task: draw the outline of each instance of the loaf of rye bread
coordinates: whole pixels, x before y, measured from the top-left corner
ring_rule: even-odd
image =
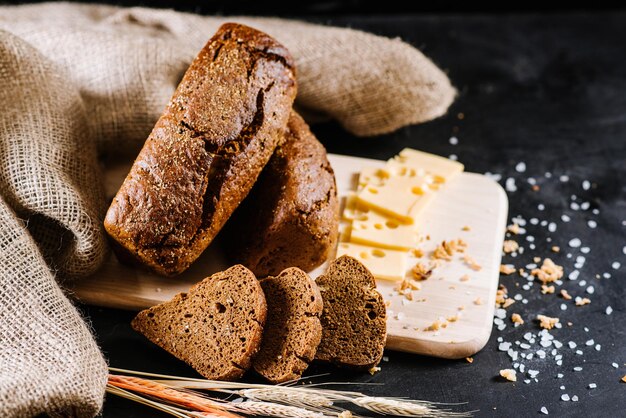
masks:
[[[278,147],[249,195],[233,215],[223,233],[228,254],[233,261],[246,265],[259,277],[276,275],[286,268],[294,266],[308,272],[323,262],[336,244],[338,233],[338,213],[339,207],[334,173],[327,158],[325,149],[311,132],[308,126],[298,114],[292,112],[289,118],[284,142]]]
[[[112,202],[105,219],[105,227],[111,237],[137,259],[160,274],[174,275],[183,271],[203,252],[250,190],[282,139],[296,91],[295,71],[293,61],[287,50],[270,36],[243,25],[228,23],[222,26],[193,61],[143,147],[126,179]]]
[[[314,357],[322,336],[322,329],[320,321],[323,305],[322,299],[318,287],[313,279],[309,277],[307,273],[295,267],[291,267],[282,271],[279,275],[266,278],[260,281],[267,301],[268,311],[263,338],[260,350],[253,361],[253,368],[261,375],[272,383],[280,383],[300,378]]]
[[[251,271],[240,265],[236,265],[224,271],[214,274],[195,285],[186,293],[179,294],[169,301],[140,312],[132,321],[132,327],[150,340],[175,356],[191,365],[196,371],[208,379],[221,380],[233,380],[241,377],[251,365],[252,359],[259,349],[262,339],[263,328],[267,314],[267,306],[263,291],[258,281]]]
[[[366,267],[356,259],[344,255],[330,263],[328,271],[316,279],[324,303],[321,321],[323,331],[322,340],[316,353],[316,359],[342,366],[368,369],[378,364],[382,357],[386,341],[386,307],[382,296],[376,289],[375,279]]]

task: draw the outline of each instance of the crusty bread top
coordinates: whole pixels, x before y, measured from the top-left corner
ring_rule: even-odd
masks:
[[[352,257],[342,256],[331,263],[326,274],[319,276],[316,281],[320,289],[324,303],[324,307],[321,319],[323,334],[315,359],[334,363],[338,365],[362,368],[369,368],[377,365],[382,357],[386,340],[386,308],[382,295],[376,290],[374,278],[364,265]]]
[[[132,320],[132,327],[175,356],[189,364],[206,378],[218,380],[233,380],[241,377],[251,364],[251,360],[260,347],[267,310],[264,294],[258,281],[251,271],[240,265],[236,265],[224,271],[215,274],[194,285],[188,292],[176,295],[172,300],[142,311]]]
[[[116,241],[144,264],[161,274],[172,275],[184,271],[206,248],[235,209],[248,193],[282,137],[296,92],[294,61],[285,48],[267,34],[242,25],[230,23],[223,25],[193,61],[142,149],[125,181],[112,202],[105,219],[105,228]]]
[[[322,330],[319,318],[323,309],[322,299],[318,288],[314,281],[302,270],[293,267],[284,270],[278,276],[266,278],[260,282],[265,294],[268,306],[268,315],[261,348],[253,362],[253,366],[256,371],[272,383],[279,383],[299,378],[313,359],[322,336]]]

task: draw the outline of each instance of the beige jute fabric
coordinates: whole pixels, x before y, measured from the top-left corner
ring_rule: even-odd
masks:
[[[444,114],[456,94],[445,74],[415,48],[397,39],[390,39],[352,30],[267,18],[213,18],[162,10],[62,3],[0,7],[0,218],[0,417],[27,417],[43,412],[61,412],[70,416],[90,417],[101,409],[106,379],[106,364],[84,321],[57,284],[93,274],[108,254],[102,227],[104,203],[96,151],[109,158],[129,158],[139,149],[194,56],[224,21],[238,21],[268,32],[288,47],[296,59],[299,87],[297,106],[308,114],[334,118],[350,132],[363,136],[387,133],[406,125],[426,121]]]

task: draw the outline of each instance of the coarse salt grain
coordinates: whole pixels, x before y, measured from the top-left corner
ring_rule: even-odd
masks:
[[[618,363],[614,362],[612,363],[612,367],[616,368],[620,368],[619,367]]]
[[[562,216],[561,214],[561,220],[564,222],[568,222],[572,219],[567,215],[563,214]]]
[[[612,263],[611,266],[614,270],[618,270],[621,266],[621,263],[620,263],[616,261]]]
[[[457,161],[458,160],[458,156],[454,154],[450,154],[448,158],[453,161]]]
[[[561,400],[564,401],[570,401],[570,396],[567,394],[562,394],[561,396]]]
[[[517,187],[515,183],[515,179],[511,177],[510,177],[506,179],[505,183],[505,187],[506,191],[510,192],[514,192],[517,191]]]
[[[549,413],[548,409],[544,406],[542,408],[541,406],[540,412],[543,414],[548,415]]]
[[[582,183],[582,186],[583,190],[589,190],[591,188],[591,184],[588,180],[584,180]]]
[[[593,220],[588,220],[587,224],[589,228],[592,228],[593,229],[597,227],[597,222]]]
[[[569,176],[565,175],[561,175],[559,178],[559,179],[561,182],[565,182],[569,181]]]
[[[568,243],[569,246],[573,248],[577,248],[581,246],[582,243],[580,239],[578,238],[572,238]]]
[[[577,402],[579,398],[578,397],[577,395],[573,395],[571,399],[573,402]]]
[[[605,314],[607,315],[611,315],[613,311],[612,307],[611,306],[607,306],[606,311],[605,309]]]
[[[459,142],[458,138],[454,136],[452,136],[451,138],[450,136],[449,143],[452,145],[457,145]]]
[[[597,384],[595,383],[590,383],[588,386],[589,389],[593,389],[597,388]]]
[[[583,370],[583,368],[579,366],[576,367],[575,368],[574,366],[573,371],[578,372],[579,372]]]
[[[526,166],[525,162],[520,162],[515,166],[515,170],[520,173],[522,173],[526,171]]]

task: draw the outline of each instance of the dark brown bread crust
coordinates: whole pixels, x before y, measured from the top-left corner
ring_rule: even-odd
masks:
[[[182,272],[202,253],[250,190],[282,138],[296,91],[295,73],[293,61],[286,49],[267,34],[242,25],[229,23],[223,25],[194,60],[146,142],[127,177],[112,203],[105,220],[105,228],[112,237],[144,264],[161,274],[172,275]]]
[[[338,232],[338,202],[335,178],[324,148],[311,132],[308,126],[300,116],[292,112],[289,119],[287,132],[284,143],[279,145],[250,194],[235,213],[224,232],[228,253],[233,260],[247,266],[259,277],[277,274],[284,269],[293,266],[309,271],[323,262],[336,244]]]
[[[374,278],[364,265],[350,256],[342,256],[331,263],[327,272],[316,280],[325,303],[321,319],[323,335],[316,354],[316,359],[344,366],[368,369],[378,364],[382,357],[386,340],[386,309],[384,300],[377,290]]]
[[[242,376],[251,364],[252,357],[256,354],[260,347],[267,310],[264,294],[258,281],[251,271],[240,265],[236,265],[223,272],[216,273],[193,286],[188,293],[177,294],[172,300],[142,311],[132,320],[132,327],[150,340],[175,356],[191,365],[196,371],[208,379],[221,380],[234,380]]]
[[[322,336],[322,327],[319,319],[323,308],[322,298],[315,282],[303,271],[297,268],[288,268],[275,277],[269,277],[261,281],[261,285],[265,294],[268,305],[268,314],[261,349],[253,361],[253,368],[261,375],[272,383],[280,383],[300,378],[314,357]]]

